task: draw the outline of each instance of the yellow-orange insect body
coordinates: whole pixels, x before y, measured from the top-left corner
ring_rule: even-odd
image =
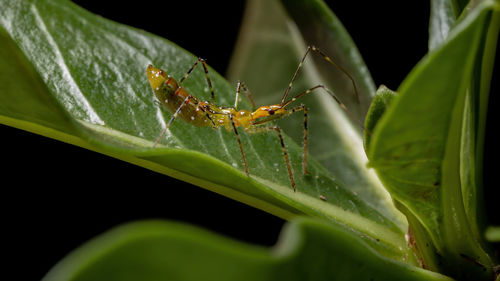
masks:
[[[244,90],[253,107],[255,107],[251,94],[242,82],[238,82],[236,90],[236,97],[234,107],[221,107],[214,103],[215,96],[205,61],[200,58],[178,82],[162,70],[151,65],[147,67],[147,75],[151,86],[159,102],[173,114],[163,131],[155,142],[155,146],[159,142],[174,120],[178,117],[186,122],[196,126],[217,128],[224,127],[229,131],[234,131],[240,150],[246,174],[249,175],[248,166],[237,128],[240,128],[249,133],[254,133],[266,131],[273,131],[277,132],[283,152],[291,185],[295,192],[295,182],[286,147],[279,126],[264,126],[272,121],[302,110],[304,114],[303,165],[303,173],[308,175],[307,166],[307,146],[308,142],[307,113],[306,107],[302,105],[290,109],[286,109],[291,103],[317,89],[322,88],[336,100],[343,109],[347,110],[337,97],[328,89],[322,85],[315,86],[287,101],[287,96],[298,73],[308,53],[313,51],[323,56],[325,60],[337,67],[352,80],[357,97],[357,91],[352,77],[314,46],[309,46],[292,78],[290,83],[283,96],[280,104],[262,106],[253,111],[237,109],[240,90]],[[180,85],[191,73],[198,63],[202,64],[213,102],[200,101]]]
[[[195,97],[191,95],[172,77],[168,75],[162,70],[151,65],[149,65],[147,69],[148,78],[157,98],[164,107],[174,114],[180,108],[183,103],[182,110],[179,111],[176,116],[193,125],[201,127],[208,126],[215,128],[224,127],[228,130],[233,130],[232,123],[233,121],[236,127],[241,127],[246,131],[251,131],[253,127],[258,123],[266,123],[272,120],[280,118],[291,113],[282,106],[278,104],[267,106],[263,106],[254,111],[244,110],[238,110],[234,108],[226,107],[221,107],[206,101],[200,101]]]

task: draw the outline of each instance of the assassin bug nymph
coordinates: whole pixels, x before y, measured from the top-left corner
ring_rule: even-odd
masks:
[[[346,112],[350,114],[345,106],[332,91],[322,85],[315,86],[287,100],[288,95],[299,72],[308,54],[314,52],[344,73],[352,82],[358,103],[359,98],[353,78],[340,66],[314,46],[309,46],[301,60],[279,104],[262,106],[253,111],[245,110],[238,110],[238,101],[241,90],[245,92],[254,110],[255,105],[251,94],[242,82],[237,83],[234,107],[222,107],[215,104],[215,96],[205,60],[199,58],[183,77],[178,82],[162,70],[151,65],[147,66],[147,75],[151,86],[159,102],[173,114],[160,135],[154,142],[155,147],[177,117],[193,125],[201,127],[205,126],[215,128],[224,127],[229,131],[233,131],[240,149],[245,172],[249,177],[249,172],[246,158],[237,128],[241,128],[248,133],[254,133],[270,131],[276,132],[279,138],[291,185],[295,192],[295,181],[287,151],[280,128],[274,125],[264,126],[269,122],[300,111],[304,113],[304,125],[302,170],[304,175],[308,175],[307,164],[308,130],[307,125],[307,108],[303,105],[296,106],[290,109],[286,108],[292,103],[315,90],[321,88],[331,96]],[[210,92],[212,101],[200,101],[192,95],[188,93],[186,89],[181,86],[182,83],[201,62]]]

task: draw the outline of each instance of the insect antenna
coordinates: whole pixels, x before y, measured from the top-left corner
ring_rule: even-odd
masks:
[[[352,76],[341,66],[335,62],[328,56],[315,46],[311,45],[307,47],[306,52],[302,58],[283,96],[281,101],[281,105],[284,104],[296,78],[308,54],[312,51],[320,55],[326,61],[334,66],[339,70],[344,73],[351,82],[354,90],[357,104],[360,105],[360,99],[356,84]]]

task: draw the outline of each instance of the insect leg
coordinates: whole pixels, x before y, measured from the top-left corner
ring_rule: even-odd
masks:
[[[208,111],[203,108],[203,107],[198,104],[197,107],[200,110],[204,113],[207,119],[211,122],[213,127],[216,127],[216,125],[214,121],[212,119]]]
[[[177,116],[178,114],[185,105],[189,102],[192,97],[192,95],[188,95],[172,116],[166,125],[166,126],[162,132],[159,136],[155,141],[153,147],[155,147],[164,135],[169,128],[172,123]]]
[[[295,190],[296,192],[294,177],[289,158],[287,150],[281,132],[280,128],[277,126],[270,126],[266,127],[255,127],[250,130],[250,131],[254,133],[258,133],[264,131],[274,131],[278,133],[278,136],[280,140],[280,145],[281,145],[287,168],[291,185],[295,193]],[[295,109],[293,109],[289,111],[293,111]],[[299,112],[299,109],[295,110]]]
[[[236,91],[236,95],[234,108],[237,109],[238,107],[238,105],[239,95],[242,88],[244,92],[245,91],[247,98],[250,102],[253,110],[255,107],[255,103],[252,97],[251,93],[243,82],[239,81],[237,82]]]
[[[277,132],[279,137],[281,146],[283,151],[283,153],[285,160],[289,176],[290,182],[294,192],[296,191],[295,187],[295,183],[292,169],[291,168],[290,161],[288,155],[281,132],[281,131],[278,126],[274,126],[270,127],[263,127],[266,128],[268,130],[273,130]]]
[[[307,115],[307,109],[304,105],[300,105],[300,106],[294,108],[290,110],[290,113],[294,113],[296,112],[303,111],[304,113],[304,125],[303,146],[303,160],[302,164],[303,168],[303,173],[304,175],[308,175],[309,173],[307,169],[307,160],[308,140],[308,136]]]
[[[231,114],[229,114],[229,118],[231,121],[232,126],[234,130],[235,135],[240,149],[242,158],[245,168],[245,172],[249,177],[249,171],[246,159],[241,141],[239,134],[233,119],[233,115]]]
[[[293,75],[291,80],[283,96],[280,104],[283,105],[284,105],[289,92],[290,91],[297,76],[307,56],[310,52],[311,51],[311,47],[309,45],[306,51],[306,52],[299,63],[299,64],[296,70]]]
[[[319,49],[313,45],[309,47],[311,48],[311,50],[317,53],[321,56],[328,62],[333,65],[342,72],[346,75],[351,82],[355,93],[357,103],[360,104],[360,99],[355,82],[352,76],[341,66],[335,62],[329,57],[325,54]]]
[[[312,51],[318,54],[325,60],[334,66],[346,75],[347,77],[352,83],[356,98],[357,103],[360,104],[360,100],[356,85],[352,76],[342,67],[336,63],[329,57],[316,47],[312,45],[310,45],[307,49],[296,70],[283,96],[281,101],[281,105],[284,105],[287,97],[299,72],[302,67],[305,60],[308,54]]]
[[[211,93],[211,98],[214,102],[215,100],[215,96],[211,80],[208,73],[208,68],[206,64],[206,61],[202,58],[198,58],[198,59],[183,77],[179,80],[178,84],[180,85],[191,73],[198,64],[200,61],[203,67],[206,79],[209,89]]]

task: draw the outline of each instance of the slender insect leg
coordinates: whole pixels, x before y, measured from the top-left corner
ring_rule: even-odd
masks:
[[[365,129],[363,122],[360,120],[350,111],[347,108],[337,96],[329,89],[323,85],[317,85],[299,94],[285,103],[283,106],[284,107],[288,106],[289,104],[319,88],[321,88],[331,96],[339,105],[352,119],[357,121],[363,130]]]
[[[208,68],[206,64],[206,61],[202,58],[198,58],[198,59],[183,77],[179,80],[178,84],[180,85],[191,73],[198,64],[200,61],[203,67],[206,79],[209,89],[211,93],[211,98],[214,102],[215,100],[215,96],[211,80],[208,73]]]
[[[284,140],[282,136],[281,131],[278,126],[274,126],[270,127],[263,127],[266,128],[268,130],[273,130],[277,132],[279,137],[281,146],[283,151],[283,153],[285,160],[289,176],[290,182],[294,192],[296,191],[295,186],[295,184],[293,172],[291,168],[290,162],[286,147],[284,143]]]
[[[307,56],[310,52],[311,50],[311,46],[308,46],[306,52],[299,63],[299,64],[296,70],[293,75],[291,80],[283,96],[280,104],[283,105],[284,105],[287,97],[299,72]]]
[[[178,114],[185,105],[189,102],[192,97],[192,95],[188,95],[184,100],[183,102],[178,108],[172,116],[166,125],[166,126],[162,132],[159,136],[155,141],[153,147],[155,147],[164,135],[169,128],[172,123],[177,116]]]
[[[251,93],[243,82],[239,81],[237,82],[236,91],[236,95],[234,108],[237,109],[238,107],[239,95],[242,88],[244,92],[245,91],[247,98],[250,102],[253,110],[255,107],[255,103],[251,94]]]
[[[298,66],[283,96],[281,101],[281,105],[285,104],[288,95],[299,72],[302,67],[305,60],[308,54],[312,51],[320,55],[324,59],[342,72],[351,80],[355,94],[357,103],[360,104],[360,100],[356,85],[352,76],[342,67],[336,63],[329,57],[316,47],[312,45],[310,45],[307,49]]]
[[[249,171],[246,159],[241,141],[239,134],[233,119],[233,115],[229,113],[229,117],[231,121],[232,126],[234,130],[235,135],[240,149],[242,158],[244,165],[245,169],[245,173],[249,176]]]
[[[200,110],[204,113],[207,119],[211,122],[213,127],[216,127],[216,124],[215,123],[210,116],[210,114],[206,111],[208,110],[206,110],[198,104],[197,107],[197,111],[198,109]]]
[[[292,113],[303,111],[304,113],[304,125],[303,146],[303,163],[302,161],[303,173],[304,175],[308,175],[309,173],[307,169],[307,161],[308,141],[308,136],[307,115],[307,109],[304,105],[300,105],[300,106],[294,108],[289,111]]]
[[[280,128],[277,126],[270,126],[266,127],[255,127],[248,131],[254,132],[252,133],[257,133],[265,131],[274,131],[278,133],[278,136],[280,140],[280,144],[282,148],[288,172],[291,185],[295,193],[295,190],[296,192],[294,177],[289,158],[287,150],[281,132]],[[295,111],[304,110],[302,109],[298,109]],[[295,109],[293,109],[289,111],[293,111]]]
[[[347,76],[350,80],[352,84],[355,94],[357,103],[360,104],[360,99],[354,79],[344,68],[335,62],[318,48],[314,46],[311,46],[311,50],[317,53],[321,56],[328,62],[333,65]]]

